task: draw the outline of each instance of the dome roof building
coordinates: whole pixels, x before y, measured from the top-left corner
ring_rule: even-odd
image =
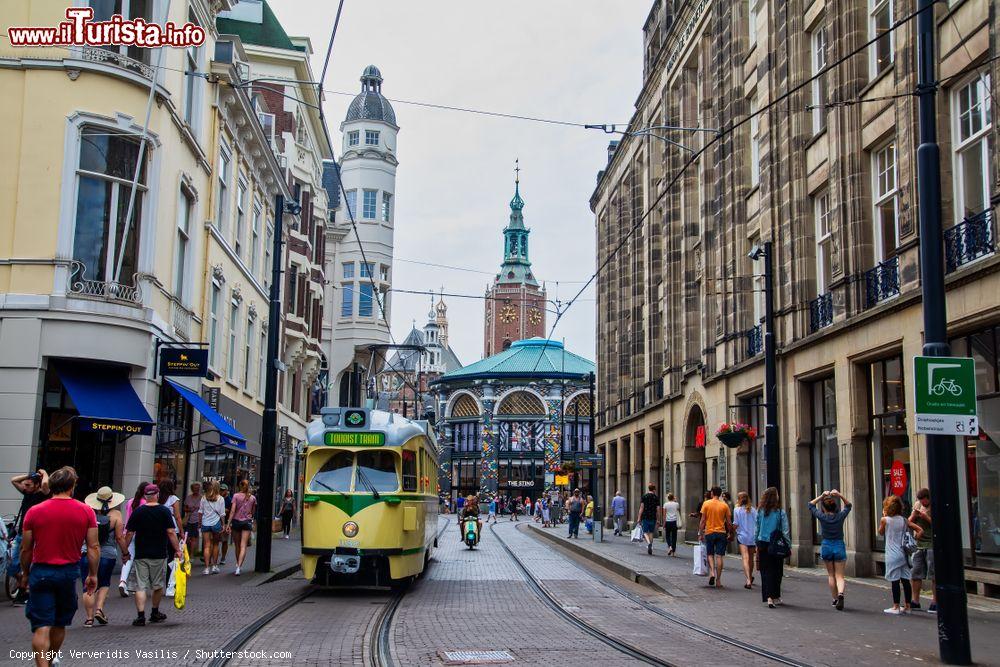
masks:
[[[344,122],[348,123],[361,120],[374,120],[396,126],[396,117],[390,102],[380,93],[383,79],[380,70],[373,65],[369,65],[364,71],[360,79],[362,86],[361,92],[354,98],[349,107]]]

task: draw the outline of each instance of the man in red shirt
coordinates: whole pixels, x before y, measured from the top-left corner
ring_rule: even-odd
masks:
[[[30,596],[25,610],[33,632],[32,645],[36,666],[49,667],[58,655],[65,636],[65,627],[69,626],[78,607],[76,583],[80,573],[80,546],[86,541],[89,572],[84,584],[87,592],[93,594],[96,588],[100,549],[96,516],[90,507],[72,497],[78,477],[74,468],[66,466],[49,475],[49,487],[52,497],[28,510],[23,521],[23,536],[20,560],[21,570],[20,587],[30,586]]]

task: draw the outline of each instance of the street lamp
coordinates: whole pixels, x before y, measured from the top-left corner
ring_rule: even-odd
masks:
[[[765,323],[764,340],[765,366],[764,397],[766,426],[765,431],[766,480],[769,487],[780,488],[779,445],[778,441],[776,388],[776,359],[774,325],[773,279],[773,243],[768,241],[761,245],[755,245],[747,255],[753,261],[764,260]]]
[[[584,126],[587,129],[599,129],[608,134],[620,134],[624,136],[640,137],[649,136],[675,146],[694,155],[697,151],[664,136],[655,133],[654,130],[669,131],[702,132],[711,133],[721,136],[721,130],[714,128],[706,128],[686,126],[658,125],[631,131],[624,130],[618,130],[616,124],[589,124]]]

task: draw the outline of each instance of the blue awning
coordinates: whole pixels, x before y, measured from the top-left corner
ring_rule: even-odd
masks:
[[[96,364],[84,364],[57,362],[55,367],[64,387],[69,394],[79,414],[76,419],[80,430],[127,435],[151,435],[154,423],[132,386],[126,371]]]
[[[218,432],[220,440],[219,445],[243,451],[247,451],[246,438],[239,431],[195,392],[180,384],[167,378],[164,379],[190,404],[205,418],[213,425]]]

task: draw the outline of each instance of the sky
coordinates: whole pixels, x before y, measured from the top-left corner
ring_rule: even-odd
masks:
[[[648,0],[508,0],[504,3],[461,0],[346,0],[326,81],[326,113],[335,142],[339,148],[339,125],[354,94],[360,91],[359,75],[369,63],[380,67],[386,97],[581,123],[627,123],[642,83],[642,26],[652,4]],[[429,290],[482,297],[503,258],[502,228],[507,224],[514,187],[514,162],[519,159],[525,222],[530,229],[530,256],[534,275],[548,286],[548,299],[568,302],[595,270],[595,226],[589,203],[598,172],[606,162],[609,136],[597,130],[493,117],[393,103],[399,127],[393,288]],[[289,35],[310,37],[314,48],[313,68],[319,77],[337,6],[333,0],[268,0]],[[450,345],[465,365],[483,358],[483,299],[447,297]],[[595,291],[592,285],[561,319],[551,338],[565,341],[567,349],[593,360],[595,353]],[[395,293],[390,315],[394,338],[401,343],[415,320],[419,327],[428,319],[430,296]],[[435,268],[402,260],[412,260],[472,269],[479,272]],[[556,316],[550,311],[546,324],[549,331]]]

